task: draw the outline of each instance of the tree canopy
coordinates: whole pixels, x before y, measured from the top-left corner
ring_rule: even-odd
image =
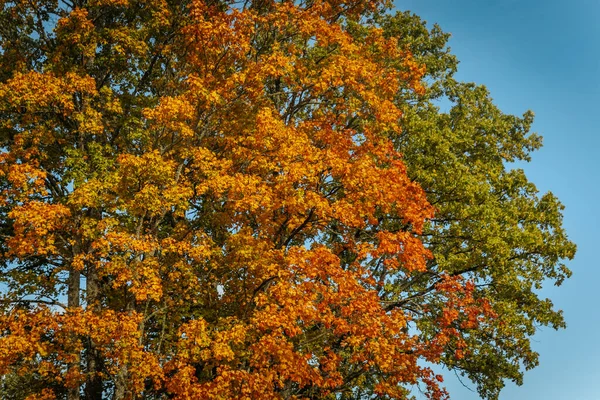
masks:
[[[429,367],[438,364],[472,379],[483,398],[496,399],[507,378],[521,384],[524,370],[538,365],[529,340],[539,326],[565,327],[562,314],[537,292],[546,283],[560,284],[571,273],[562,263],[576,252],[562,227],[561,203],[550,193],[541,195],[521,170],[508,167],[541,146],[541,137],[531,133],[532,113],[512,117],[497,109],[485,87],[454,80],[457,62],[447,47],[448,35],[408,12],[393,13],[383,2],[361,0],[257,1],[183,0],[2,0],[0,11],[0,357],[0,396],[7,399],[368,399],[403,399],[420,389],[431,399],[447,398],[442,378]]]

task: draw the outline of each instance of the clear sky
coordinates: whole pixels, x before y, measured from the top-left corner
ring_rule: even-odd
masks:
[[[502,111],[519,114],[530,108],[537,115],[533,130],[544,136],[544,147],[533,155],[532,162],[524,166],[527,175],[543,192],[553,191],[566,206],[564,223],[570,237],[578,246],[577,258],[568,264],[575,275],[559,288],[547,287],[541,293],[552,299],[557,307],[564,310],[568,328],[557,332],[548,327],[535,336],[533,346],[540,354],[540,366],[526,373],[524,385],[520,387],[508,383],[500,400],[600,400],[600,273],[595,252],[600,250],[600,213],[597,209],[600,196],[600,1],[586,0],[559,1],[552,0],[394,0],[398,10],[410,10],[431,24],[438,23],[444,31],[453,34],[449,45],[460,61],[458,79],[486,85]],[[448,388],[453,400],[474,400],[480,398],[462,386],[446,372]]]

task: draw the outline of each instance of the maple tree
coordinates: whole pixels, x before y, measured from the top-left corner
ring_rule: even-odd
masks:
[[[485,397],[495,398],[505,378],[521,380],[520,369],[537,363],[528,341],[537,324],[563,326],[561,314],[534,292],[546,278],[560,282],[570,273],[560,262],[575,252],[561,227],[560,203],[550,194],[540,197],[521,171],[505,169],[503,162],[527,158],[540,140],[528,132],[532,117],[517,118],[500,113],[483,88],[452,80],[456,62],[445,48],[447,36],[408,14],[386,15],[385,4],[371,1],[246,2],[133,0],[3,0],[0,15],[0,155],[2,290],[0,301],[0,372],[3,398],[35,399],[234,398],[406,398],[418,383],[431,399],[447,397],[438,377],[424,363],[445,365],[471,377]],[[443,95],[456,105],[447,113],[440,113],[433,103]]]
[[[541,146],[541,137],[530,132],[533,116],[530,110],[519,117],[502,113],[493,103],[485,87],[456,81],[453,76],[458,64],[446,45],[449,35],[444,33],[435,25],[430,31],[419,17],[406,12],[382,17],[379,21],[389,36],[398,37],[405,46],[410,46],[416,61],[426,66],[428,87],[425,95],[416,97],[407,92],[399,93],[397,104],[403,112],[402,126],[403,134],[395,138],[395,145],[403,154],[411,179],[418,181],[427,194],[428,201],[436,207],[435,217],[426,224],[420,236],[434,257],[428,261],[427,273],[414,278],[413,307],[422,308],[425,304],[431,313],[438,316],[444,300],[432,291],[432,281],[439,272],[462,276],[475,283],[474,296],[487,299],[496,315],[475,329],[457,325],[458,334],[467,346],[461,350],[463,357],[455,357],[456,345],[452,344],[446,350],[440,363],[472,380],[483,398],[497,398],[507,379],[519,384],[523,384],[523,370],[535,367],[538,363],[538,354],[530,348],[530,337],[542,326],[550,326],[556,329],[566,327],[561,311],[554,308],[551,300],[538,296],[542,285],[550,283],[559,285],[572,274],[562,261],[573,258],[576,247],[568,238],[562,226],[562,205],[552,193],[540,194],[520,168],[506,168],[511,163],[530,160],[530,153]],[[422,335],[434,335],[438,329],[432,316],[425,312],[419,320]],[[448,111],[440,112],[439,102],[442,98]]]

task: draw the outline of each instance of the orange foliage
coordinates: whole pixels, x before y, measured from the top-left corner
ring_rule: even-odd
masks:
[[[432,341],[424,341],[409,331],[410,313],[379,295],[383,284],[399,284],[417,271],[426,271],[429,253],[415,235],[434,212],[419,185],[408,178],[400,155],[389,140],[402,116],[392,99],[401,85],[421,94],[423,68],[376,27],[365,25],[362,36],[350,34],[351,21],[382,6],[369,1],[257,2],[245,7],[196,0],[176,6],[162,2],[100,1],[64,14],[54,29],[57,45],[49,51],[44,71],[18,71],[0,83],[0,109],[12,117],[1,123],[15,134],[1,155],[2,207],[7,207],[12,229],[3,258],[14,265],[34,265],[33,274],[18,275],[24,288],[19,299],[8,293],[0,322],[0,372],[39,376],[43,387],[31,399],[84,395],[95,399],[103,393],[91,390],[99,379],[116,398],[153,398],[162,394],[182,399],[237,398],[243,399],[318,398],[359,388],[402,399],[408,385],[424,381],[433,399],[446,396],[431,372],[417,363],[421,358],[435,362],[452,336],[452,322],[460,318],[465,326],[476,325],[485,305],[470,295],[469,284],[449,277],[436,290],[446,293],[447,307],[439,323],[442,332]],[[138,32],[106,23],[103,9],[141,19],[148,29]],[[395,216],[408,227],[400,232],[378,227],[381,214]],[[383,267],[395,273],[393,281],[381,282],[374,271]],[[152,10],[138,15],[130,9],[145,6]],[[133,62],[119,56],[130,52]],[[111,45],[109,53],[98,49]]]

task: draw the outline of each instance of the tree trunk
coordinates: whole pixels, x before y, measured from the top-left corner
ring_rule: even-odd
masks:
[[[85,396],[86,400],[102,400],[103,390],[103,382],[99,373],[103,370],[103,360],[101,355],[92,339],[88,338],[86,345],[86,360],[87,378],[85,384]],[[99,281],[96,269],[94,265],[88,265],[87,269],[86,284],[86,300],[87,306],[90,311],[96,312],[100,311],[99,297],[100,290],[99,285]]]
[[[115,378],[115,389],[114,394],[112,400],[123,400],[126,398],[127,390],[127,366],[123,365],[120,369]]]
[[[68,285],[67,296],[67,305],[69,309],[76,308],[80,307],[80,283],[81,273],[78,271],[73,269],[69,271]],[[69,388],[67,394],[67,400],[80,400],[79,386],[74,388]],[[79,362],[80,360],[79,355],[76,360],[68,366],[68,369],[71,370],[79,367]]]

